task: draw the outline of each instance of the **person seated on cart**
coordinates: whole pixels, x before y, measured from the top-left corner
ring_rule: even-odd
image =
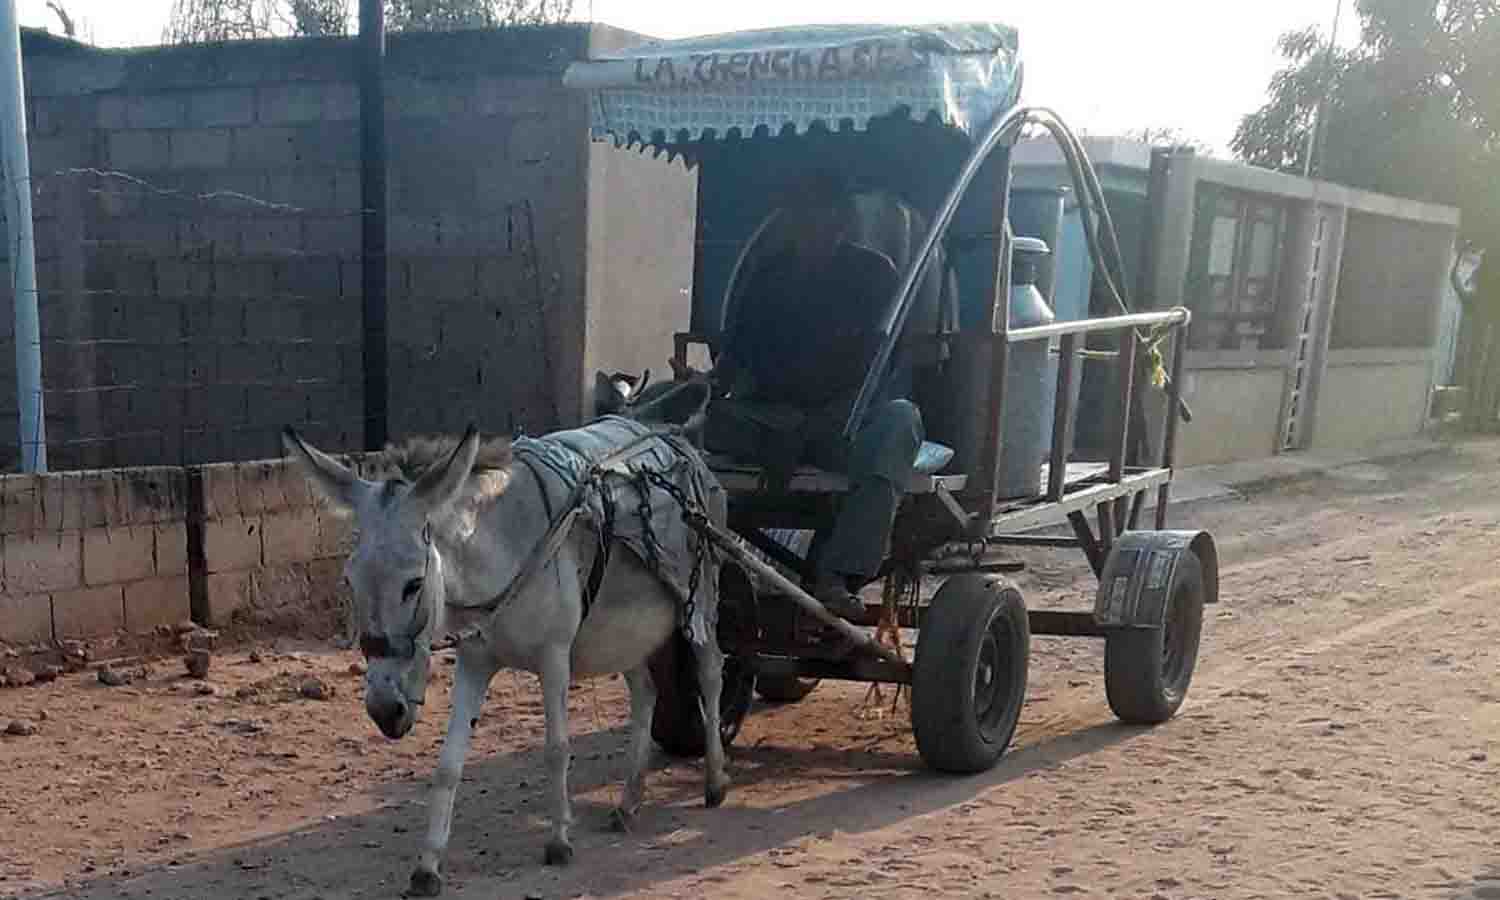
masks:
[[[892,243],[903,253],[922,233],[909,233],[915,212],[889,195],[862,195],[864,219],[855,197],[837,176],[822,171],[797,184],[754,249],[759,251],[735,284],[714,372],[717,394],[709,407],[705,439],[709,450],[763,465],[769,484],[783,484],[799,463],[845,474],[851,484],[818,555],[812,594],[836,615],[859,620],[865,612],[855,593],[877,576],[886,558],[895,517],[925,436],[923,418],[912,394],[916,369],[935,364],[941,274],[927,277],[890,365],[889,374],[852,441],[844,440],[842,430],[881,341],[879,324],[892,303],[901,275],[891,257],[859,239],[884,212],[909,225]],[[941,259],[928,272],[942,272]]]

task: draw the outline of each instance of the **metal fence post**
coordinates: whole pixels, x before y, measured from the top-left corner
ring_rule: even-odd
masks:
[[[19,426],[19,444],[22,470],[31,473],[47,471],[45,423],[41,373],[41,342],[35,265],[29,154],[27,149],[24,81],[16,0],[0,0],[0,74],[0,123],[5,192],[5,213],[10,227]]]
[[[364,414],[364,450],[375,451],[382,449],[388,438],[388,366],[386,142],[384,88],[385,33],[383,0],[360,0],[359,64],[362,232],[362,339]]]

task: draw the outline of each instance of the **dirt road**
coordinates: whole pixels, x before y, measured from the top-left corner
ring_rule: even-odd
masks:
[[[624,769],[623,692],[618,681],[573,691],[578,862],[566,871],[544,869],[540,706],[531,678],[500,676],[461,788],[449,865],[450,897],[885,897],[1500,898],[1500,608],[1500,444],[1475,444],[1391,467],[1355,466],[1326,477],[1180,511],[1175,524],[1208,526],[1221,539],[1224,605],[1209,611],[1200,671],[1181,717],[1151,731],[1115,724],[1104,701],[1099,643],[1038,638],[1029,697],[1014,749],[994,772],[965,780],[934,776],[919,768],[905,716],[861,717],[865,688],[825,684],[801,705],[757,710],[731,755],[735,787],[725,809],[701,810],[700,771],[677,762],[653,774],[650,802],[634,834],[608,835],[601,826]],[[405,885],[424,822],[421,789],[435,759],[447,704],[434,704],[406,742],[386,743],[362,715],[351,654],[280,652],[218,657],[203,696],[167,662],[133,686],[110,688],[76,675],[49,686],[0,692],[0,724],[18,717],[38,724],[36,735],[0,739],[0,896],[58,895],[85,898],[394,898]],[[1042,554],[1021,583],[1030,601],[1077,605],[1090,582],[1073,556]],[[317,674],[335,693],[326,701],[303,699],[299,686]]]

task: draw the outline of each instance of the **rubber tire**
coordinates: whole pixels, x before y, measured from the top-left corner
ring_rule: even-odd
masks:
[[[1177,713],[1185,699],[1194,673],[1200,643],[1204,608],[1204,576],[1201,562],[1193,552],[1186,552],[1178,559],[1168,594],[1168,608],[1165,614],[1173,620],[1160,628],[1114,632],[1106,637],[1105,681],[1108,703],[1118,719],[1126,723],[1152,725],[1167,721]],[[1172,640],[1179,641],[1178,658],[1170,667],[1166,658],[1169,633]]]
[[[706,740],[700,704],[696,664],[691,646],[679,631],[650,659],[649,666],[657,694],[650,734],[667,755],[684,758],[702,758],[706,748]],[[754,700],[755,675],[735,657],[725,656],[720,708],[721,722],[720,732],[723,745],[728,748],[737,736]]]
[[[771,703],[793,704],[805,699],[820,683],[820,679],[789,676],[763,676],[756,680],[756,693],[763,699]],[[814,532],[788,529],[765,529],[764,534],[796,555],[805,557],[810,550]],[[794,573],[787,573],[792,578],[796,577]]]
[[[1029,659],[1029,619],[1020,591],[1006,579],[982,574],[964,574],[947,579],[933,599],[919,634],[913,669],[911,704],[912,725],[919,753],[929,767],[945,773],[970,774],[986,771],[996,765],[1011,741],[1025,698]],[[996,683],[987,710],[975,708],[981,655],[989,643],[994,664],[1006,680]],[[982,724],[978,719],[982,712],[989,721]]]
[[[820,683],[820,679],[781,675],[783,676],[761,676],[756,683],[756,693],[767,702],[783,704],[791,704],[799,702],[809,695]]]

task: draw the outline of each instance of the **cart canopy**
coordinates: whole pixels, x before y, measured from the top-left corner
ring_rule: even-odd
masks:
[[[867,25],[801,27],[752,31],[671,41],[653,41],[615,54],[572,64],[563,78],[567,86],[591,90],[592,126],[595,135],[629,142],[681,143],[740,135],[802,133],[814,128],[866,130],[871,120],[902,113],[917,121],[935,119],[970,136],[1018,100],[1021,78],[1017,33],[1006,25],[974,23],[921,26]]]

